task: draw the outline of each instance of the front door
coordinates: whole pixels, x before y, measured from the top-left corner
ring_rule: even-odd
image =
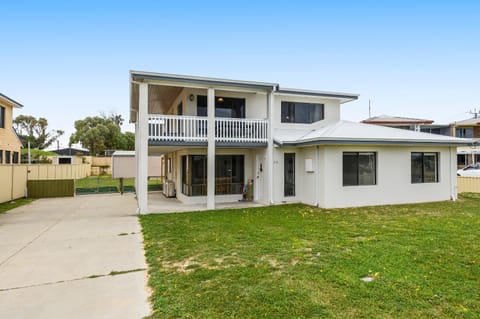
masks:
[[[264,173],[264,157],[260,155],[256,155],[256,176],[255,180],[254,187],[255,200],[261,201],[263,198]]]

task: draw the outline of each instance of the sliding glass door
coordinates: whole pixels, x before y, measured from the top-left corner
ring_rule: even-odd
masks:
[[[217,155],[215,158],[215,195],[237,194],[241,194],[243,189],[244,181],[244,155]],[[187,155],[182,157],[182,194],[189,196],[207,196],[207,157],[204,155]]]

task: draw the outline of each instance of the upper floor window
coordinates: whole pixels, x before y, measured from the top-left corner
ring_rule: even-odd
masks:
[[[343,186],[370,185],[376,185],[376,152],[343,152]]]
[[[5,128],[5,108],[1,106],[0,107],[0,128]]]
[[[313,123],[324,119],[324,104],[307,103],[299,102],[291,102],[281,101],[281,123]]]
[[[438,182],[438,153],[433,153],[412,152],[411,155],[411,183],[431,183]]]
[[[473,138],[473,128],[456,128],[455,132],[455,136],[457,137],[464,138]]]
[[[14,164],[18,164],[19,162],[19,152],[13,152],[12,161]]]
[[[245,99],[241,98],[221,97],[215,96],[215,117],[238,118],[245,118]],[[197,98],[197,116],[207,116],[207,96],[203,96],[199,95]]]

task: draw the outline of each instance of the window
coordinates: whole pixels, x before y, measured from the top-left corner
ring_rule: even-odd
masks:
[[[371,185],[376,185],[376,152],[343,152],[343,186]]]
[[[438,153],[429,153],[415,152],[411,154],[411,183],[431,183],[438,182]]]
[[[19,152],[13,152],[13,157],[12,161],[14,164],[18,164],[19,162]]]
[[[245,118],[245,99],[241,98],[215,97],[215,117],[240,118]],[[197,116],[207,116],[207,96],[197,96]]]
[[[467,154],[457,154],[457,166],[465,166],[469,163],[468,162]]]
[[[0,128],[5,128],[5,108],[1,106],[0,107]]]
[[[3,164],[3,150],[0,150],[0,164]]]
[[[217,155],[215,158],[215,195],[234,194],[241,194],[244,186],[244,155]],[[186,156],[182,156],[182,194],[189,196],[203,196],[207,195],[207,156],[203,155],[190,155]]]
[[[313,123],[324,119],[324,104],[303,103],[299,102],[289,102],[281,101],[281,123]]]
[[[183,115],[183,104],[181,101],[177,107],[177,115]]]
[[[456,128],[455,132],[455,136],[457,137],[464,138],[473,138],[473,128]]]
[[[11,162],[11,151],[5,151],[5,164],[10,164]]]
[[[291,196],[295,196],[295,153],[285,153],[284,156],[284,196],[286,197]]]

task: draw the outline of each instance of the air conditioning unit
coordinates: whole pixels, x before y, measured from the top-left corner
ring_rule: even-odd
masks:
[[[171,180],[166,180],[163,186],[163,194],[167,197],[174,197],[176,196],[175,189],[175,185],[173,181]]]

